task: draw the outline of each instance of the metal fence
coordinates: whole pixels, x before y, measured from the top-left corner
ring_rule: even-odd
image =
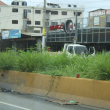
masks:
[[[77,21],[78,30],[77,37],[77,43],[106,43],[110,42],[110,15],[105,15],[103,16],[99,16],[83,18],[78,18]],[[73,42],[73,41],[75,34],[75,17],[71,18],[66,18],[62,19],[50,20],[47,22],[46,30],[47,34],[47,38],[46,42]],[[64,23],[68,19],[72,20],[74,25],[73,26],[73,32],[71,34],[67,34],[63,29],[54,30],[50,30],[50,26],[53,25],[60,25]]]

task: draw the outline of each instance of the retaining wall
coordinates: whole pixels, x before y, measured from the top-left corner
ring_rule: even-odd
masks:
[[[59,99],[66,100],[74,100],[87,105],[90,105],[99,107],[110,108],[110,82],[108,81],[103,81],[87,79],[70,77],[65,77],[59,76],[53,77],[49,75],[45,75],[34,73],[29,73],[14,71],[4,71],[6,72],[1,72],[0,75],[0,87],[6,88],[8,89],[10,88],[17,92],[32,94],[40,95],[43,96],[47,96]],[[1,75],[2,74],[4,74],[4,77],[2,76]]]

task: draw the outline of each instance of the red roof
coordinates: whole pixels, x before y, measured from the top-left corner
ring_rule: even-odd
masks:
[[[0,5],[8,5],[6,4],[0,0]]]

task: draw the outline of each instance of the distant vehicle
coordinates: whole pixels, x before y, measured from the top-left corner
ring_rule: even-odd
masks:
[[[90,51],[88,51],[86,46],[78,44],[69,44],[65,43],[64,45],[63,52],[65,52],[69,55],[71,55],[76,56],[74,55],[81,54],[79,55],[83,56],[91,54],[93,57],[95,54],[95,48],[94,47],[90,47],[89,50]]]

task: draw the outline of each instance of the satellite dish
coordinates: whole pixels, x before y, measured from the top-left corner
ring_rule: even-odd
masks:
[[[65,32],[71,34],[73,31],[73,24],[72,20],[67,20],[65,23],[65,24],[64,28],[65,26],[64,30],[67,31]]]

